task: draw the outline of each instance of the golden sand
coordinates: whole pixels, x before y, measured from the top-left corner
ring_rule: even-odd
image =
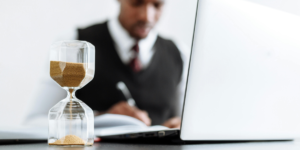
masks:
[[[86,74],[85,70],[84,65],[83,63],[74,63],[58,61],[51,61],[50,64],[50,75],[60,86],[65,87],[79,87]]]
[[[49,145],[85,145],[85,141],[80,138],[80,137],[73,135],[68,135],[52,143],[49,143]]]

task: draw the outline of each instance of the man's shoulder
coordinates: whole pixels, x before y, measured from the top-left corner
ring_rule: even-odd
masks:
[[[90,31],[92,31],[102,29],[106,27],[107,27],[107,21],[101,23],[97,23],[84,28],[79,28],[79,30]]]
[[[162,35],[157,35],[157,40],[164,41],[162,42],[169,43],[174,43],[172,40],[161,36]]]
[[[85,41],[85,38],[94,38],[100,36],[98,35],[102,35],[106,32],[108,32],[107,21],[106,21],[102,23],[99,23],[89,26],[85,28],[80,28],[76,31],[78,31],[78,36],[79,40],[84,39]]]
[[[170,55],[174,55],[174,54],[178,56],[178,54],[179,54],[181,58],[184,62],[185,64],[189,59],[191,49],[184,43],[180,41],[176,40],[175,41],[167,38],[164,38],[160,36],[158,36],[157,41],[162,46],[166,48],[166,50],[167,50],[172,54]]]
[[[165,38],[159,35],[157,37],[157,44],[159,44],[161,46],[166,47],[170,49],[176,50],[177,51],[181,51],[179,49],[173,40]]]

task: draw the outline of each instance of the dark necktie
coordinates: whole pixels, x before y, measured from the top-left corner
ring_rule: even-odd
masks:
[[[136,42],[134,46],[133,45],[132,49],[135,53],[135,54],[131,61],[130,62],[130,66],[134,72],[139,72],[141,70],[141,66],[140,61],[138,58],[139,50],[138,42]]]

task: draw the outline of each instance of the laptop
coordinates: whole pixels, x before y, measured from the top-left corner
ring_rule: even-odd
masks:
[[[274,140],[291,140],[300,136],[300,27],[300,17],[284,12],[244,0],[198,0],[192,47],[183,108],[181,129],[154,130],[145,132],[134,131],[118,133],[102,136],[98,136],[103,140],[169,139],[178,139],[182,141],[241,141]]]

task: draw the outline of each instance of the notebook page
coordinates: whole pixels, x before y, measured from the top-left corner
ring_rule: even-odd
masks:
[[[104,115],[96,116],[94,119],[95,128],[104,128],[108,127],[123,126],[127,126],[129,125],[134,126],[138,126],[142,128],[146,128],[147,126],[141,121],[135,118],[129,116],[114,114],[102,114]]]

